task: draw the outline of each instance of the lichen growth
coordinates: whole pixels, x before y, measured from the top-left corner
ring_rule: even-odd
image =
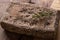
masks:
[[[42,12],[34,13],[35,14],[31,17],[35,19],[37,18],[41,19],[42,17],[43,19],[49,17],[53,15],[53,12],[51,11],[48,12],[44,11],[40,11]]]

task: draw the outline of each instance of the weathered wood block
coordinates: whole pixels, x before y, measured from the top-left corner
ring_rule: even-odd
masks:
[[[48,39],[53,40],[55,39],[58,26],[58,23],[59,19],[57,11],[56,11],[52,9],[45,8],[37,6],[34,4],[27,4],[19,3],[21,4],[17,3],[12,3],[8,9],[7,12],[10,14],[4,18],[1,23],[2,28],[8,31],[13,32],[20,34],[33,35],[31,36],[38,37],[43,39],[47,39],[50,40]]]

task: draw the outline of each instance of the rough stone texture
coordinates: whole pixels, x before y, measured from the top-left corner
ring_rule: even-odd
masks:
[[[50,1],[46,0],[11,0],[11,2],[17,3],[15,2],[20,3],[30,3],[35,4],[39,6],[46,7],[50,7],[54,0],[48,0]]]
[[[10,2],[12,2],[11,0],[0,0],[0,18],[3,19],[3,17],[6,15],[7,12],[5,12],[8,7]],[[8,40],[8,37],[7,38],[5,33],[4,30],[1,28],[1,26],[0,26],[0,40]],[[12,35],[11,35],[11,33],[8,34],[10,35],[11,38],[10,39],[12,40],[12,35],[15,33],[12,33]],[[56,10],[60,10],[60,8],[59,7],[56,8]],[[58,4],[56,3],[58,0],[56,0],[56,2],[54,3],[53,4],[55,5],[55,4]],[[48,4],[53,2],[48,2]],[[52,7],[55,9],[52,4]],[[58,40],[60,40],[60,37],[58,37],[59,39]],[[45,1],[47,3],[48,0]],[[19,2],[18,0],[16,0],[17,1]],[[14,36],[17,35],[15,34]],[[17,36],[14,38],[15,39]],[[35,40],[37,40],[36,38]],[[12,1],[15,1],[15,0]],[[56,5],[59,6],[59,5]],[[60,33],[60,30],[59,30]],[[37,1],[36,2],[37,3]],[[46,5],[44,7],[45,7]],[[35,1],[34,2],[35,2]],[[40,3],[40,2],[39,3]],[[55,7],[56,7],[56,6]],[[58,8],[58,9],[57,9]],[[59,33],[58,34],[59,34]],[[47,40],[48,40],[48,39]]]
[[[52,9],[51,10],[47,8],[40,7],[35,5],[35,4],[29,4],[28,2],[27,4],[21,3],[20,5],[19,3],[12,3],[11,6],[7,9],[7,11],[10,14],[4,18],[3,21],[8,23],[11,23],[11,24],[17,25],[23,28],[26,28],[26,29],[36,29],[36,30],[39,30],[40,29],[40,30],[51,30],[51,31],[54,31],[55,30],[54,24],[56,20],[55,19],[56,19],[56,11],[54,11]],[[43,12],[45,11],[50,14],[49,15],[45,13],[44,14],[46,14],[47,16],[42,16],[43,13],[40,13],[40,12]],[[40,16],[36,18],[34,17],[35,15]],[[50,12],[52,12],[52,15],[50,15],[51,13]],[[40,14],[39,14],[40,13]],[[50,15],[50,16],[49,15]]]
[[[37,26],[37,29],[34,26],[33,28],[30,28],[30,27],[27,28],[25,25],[24,27],[21,27],[20,24],[18,25],[17,24],[14,24],[14,22],[13,23],[9,20],[12,19],[12,18],[9,19],[9,16],[7,20],[4,20],[1,23],[2,28],[4,28],[6,30],[11,32],[14,32],[19,34],[26,34],[26,35],[31,35],[36,37],[43,38],[43,39],[52,39],[53,40],[55,39],[55,36],[56,36],[56,29],[55,28],[58,27],[58,24],[57,24],[58,23],[57,15],[56,15],[57,13],[52,13],[55,14],[55,16],[52,16],[52,19],[51,20],[53,20],[52,22],[53,22],[53,26],[49,26],[45,28],[42,26],[43,27],[42,30],[41,29],[39,29],[40,27]],[[18,7],[19,5],[22,5],[17,3],[14,3],[12,4],[13,6],[12,7],[10,6],[8,11],[10,15],[12,14],[13,16],[13,18],[16,17],[17,14],[18,14],[18,11],[22,10]],[[31,5],[32,7],[35,7],[36,5],[35,6],[33,4],[30,5],[30,4],[27,4],[27,6],[29,6],[29,9]],[[15,6],[16,8],[19,8],[18,10],[14,8],[14,5],[17,5],[17,6]],[[22,4],[25,7],[26,4]],[[11,8],[13,8],[11,12]],[[14,11],[16,14],[14,15]],[[14,20],[11,20],[14,21]],[[21,23],[23,23],[21,22]],[[55,24],[55,23],[57,23]],[[20,7],[21,7],[21,6]],[[20,10],[19,9],[20,9]],[[48,10],[48,9],[47,9]],[[54,11],[55,12],[55,11]],[[11,13],[11,14],[10,13]],[[11,16],[10,16],[11,17]],[[54,19],[53,19],[54,18]],[[56,20],[55,20],[56,19]],[[18,22],[17,22],[18,23]],[[51,25],[52,25],[52,24]],[[23,25],[22,25],[23,26]],[[50,29],[49,29],[50,28]],[[38,29],[38,30],[37,30]]]
[[[17,3],[15,2],[20,3],[27,3],[31,0],[11,0],[11,2]]]
[[[46,0],[31,0],[32,2],[40,6],[45,7],[50,7],[53,1],[54,0],[48,0],[50,1]]]

